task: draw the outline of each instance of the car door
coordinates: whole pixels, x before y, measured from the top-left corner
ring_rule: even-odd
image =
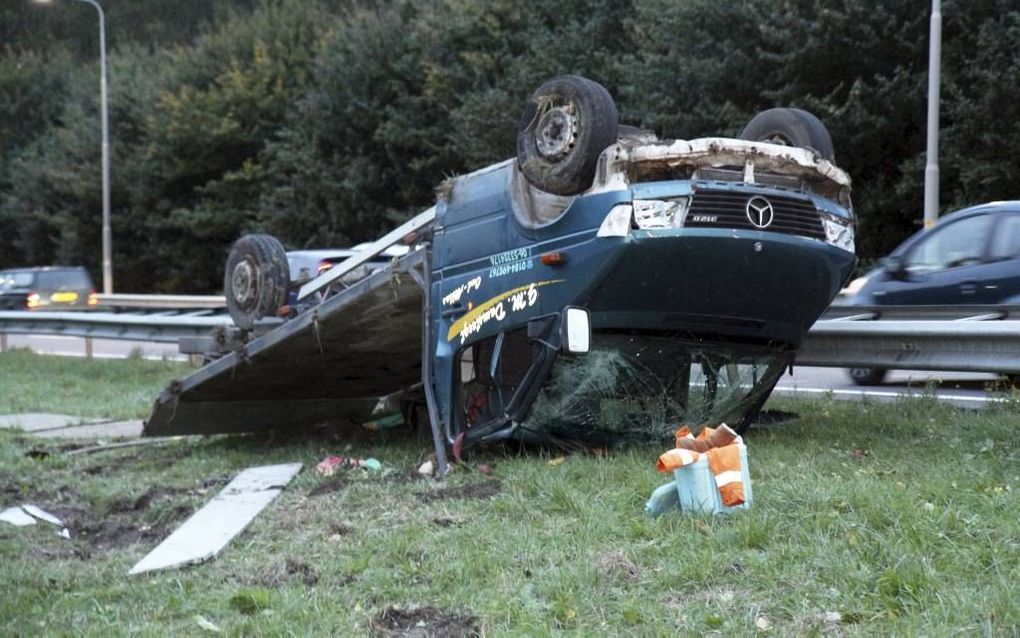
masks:
[[[876,301],[881,304],[900,305],[943,305],[980,303],[976,294],[977,272],[986,261],[988,239],[992,225],[993,217],[987,214],[976,214],[937,227],[914,244],[904,255],[905,276],[901,280],[889,282],[882,291],[875,291]]]
[[[976,266],[968,272],[969,278],[961,283],[964,290],[964,296],[972,296],[975,301],[966,303],[996,304],[1020,295],[1020,211],[1013,213],[997,214],[990,240],[987,258],[984,263]]]

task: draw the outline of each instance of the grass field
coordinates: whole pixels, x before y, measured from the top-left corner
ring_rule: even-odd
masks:
[[[635,448],[603,458],[578,454],[551,464],[557,453],[501,449],[475,454],[443,483],[420,478],[412,471],[429,453],[427,440],[408,433],[330,432],[200,438],[176,443],[67,457],[60,444],[0,431],[0,506],[29,501],[67,518],[73,540],[60,539],[50,527],[0,528],[0,634],[191,635],[219,630],[228,635],[499,634],[544,635],[575,631],[581,635],[772,634],[1016,635],[1020,630],[1020,428],[1020,407],[1012,404],[981,413],[960,412],[925,398],[883,405],[820,400],[773,404],[800,417],[758,430],[748,437],[755,501],[750,510],[729,517],[643,516],[642,507],[651,490],[665,481],[653,471],[658,447]],[[90,416],[144,415],[157,388],[184,368],[150,361],[77,361],[6,352],[0,355],[0,411],[64,411]],[[243,467],[301,460],[306,467],[275,502],[215,560],[199,566],[130,578],[126,571]],[[315,474],[313,464],[332,453],[381,459],[384,472],[351,471],[329,480]],[[477,471],[479,463],[492,466],[491,477]]]

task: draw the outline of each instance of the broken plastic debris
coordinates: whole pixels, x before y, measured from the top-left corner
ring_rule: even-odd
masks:
[[[62,520],[32,504],[25,504],[21,506],[26,513],[38,519],[52,524],[58,526],[63,526],[63,522]]]
[[[404,424],[404,419],[402,415],[398,413],[399,414],[392,414],[381,418],[366,422],[362,425],[366,430],[377,431],[397,427]]]
[[[374,458],[360,459],[338,456],[329,456],[316,466],[316,471],[323,476],[332,476],[339,470],[343,468],[361,468],[373,471],[377,471],[381,470],[382,466],[381,462]]]
[[[35,525],[37,519],[62,528],[58,535],[66,539],[70,539],[70,532],[64,525],[62,520],[34,505],[30,504],[25,504],[9,508],[0,513],[0,520],[19,526]]]
[[[0,521],[6,522],[19,527],[37,524],[35,519],[29,515],[19,506],[15,506],[6,509],[0,513]]]

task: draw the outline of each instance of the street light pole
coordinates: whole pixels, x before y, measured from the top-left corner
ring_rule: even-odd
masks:
[[[100,99],[102,146],[102,260],[103,290],[104,294],[112,294],[113,290],[112,255],[112,239],[110,207],[110,171],[107,83],[106,44],[105,39],[105,14],[100,4],[95,0],[77,0],[94,6],[98,13],[99,25],[101,76],[100,82],[101,94]],[[34,0],[40,3],[49,3],[51,0]]]
[[[940,68],[941,48],[941,15],[940,0],[932,0],[930,27],[928,86],[927,141],[924,187],[924,228],[932,227],[937,219],[939,207],[939,172],[938,159]]]

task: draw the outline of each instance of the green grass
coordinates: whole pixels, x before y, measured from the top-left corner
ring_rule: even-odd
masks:
[[[429,453],[426,439],[397,433],[309,434],[209,438],[67,458],[48,442],[50,455],[39,460],[24,455],[41,442],[0,432],[0,506],[27,499],[70,518],[75,539],[68,543],[48,529],[0,527],[0,634],[201,634],[209,622],[231,635],[362,635],[377,627],[387,609],[425,607],[469,619],[485,634],[543,635],[574,631],[582,635],[773,634],[1015,635],[1020,629],[1020,439],[1016,404],[981,413],[960,412],[925,398],[884,405],[823,400],[779,402],[776,407],[800,413],[796,421],[757,430],[748,439],[755,502],[748,511],[720,518],[688,517],[676,512],[654,520],[642,515],[644,500],[665,479],[653,471],[659,448],[637,448],[605,458],[576,455],[550,466],[551,453],[493,450],[475,455],[442,483],[413,478],[410,471]],[[125,572],[193,509],[208,501],[225,479],[247,466],[301,460],[306,468],[262,515],[215,560],[201,566],[130,578]],[[83,396],[112,379],[118,362],[61,362],[48,371],[47,383],[81,388]],[[387,471],[344,473],[335,490],[313,497],[308,492],[326,482],[312,466],[331,452],[381,459]],[[156,363],[135,361],[119,380],[137,392],[179,372]],[[498,480],[490,498],[458,498],[449,491]],[[61,411],[60,397],[27,405]],[[479,462],[493,466],[492,478],[475,471]],[[19,359],[47,369],[51,359]],[[143,396],[134,410],[144,412],[152,396]],[[89,403],[93,409],[130,402]]]
[[[35,412],[54,412],[83,417],[125,419],[143,418],[147,416],[157,392],[172,378],[186,375],[191,370],[185,363],[171,361],[155,362],[136,357],[117,360],[88,360],[69,357],[39,356],[28,350],[14,349],[0,354],[0,414]]]

